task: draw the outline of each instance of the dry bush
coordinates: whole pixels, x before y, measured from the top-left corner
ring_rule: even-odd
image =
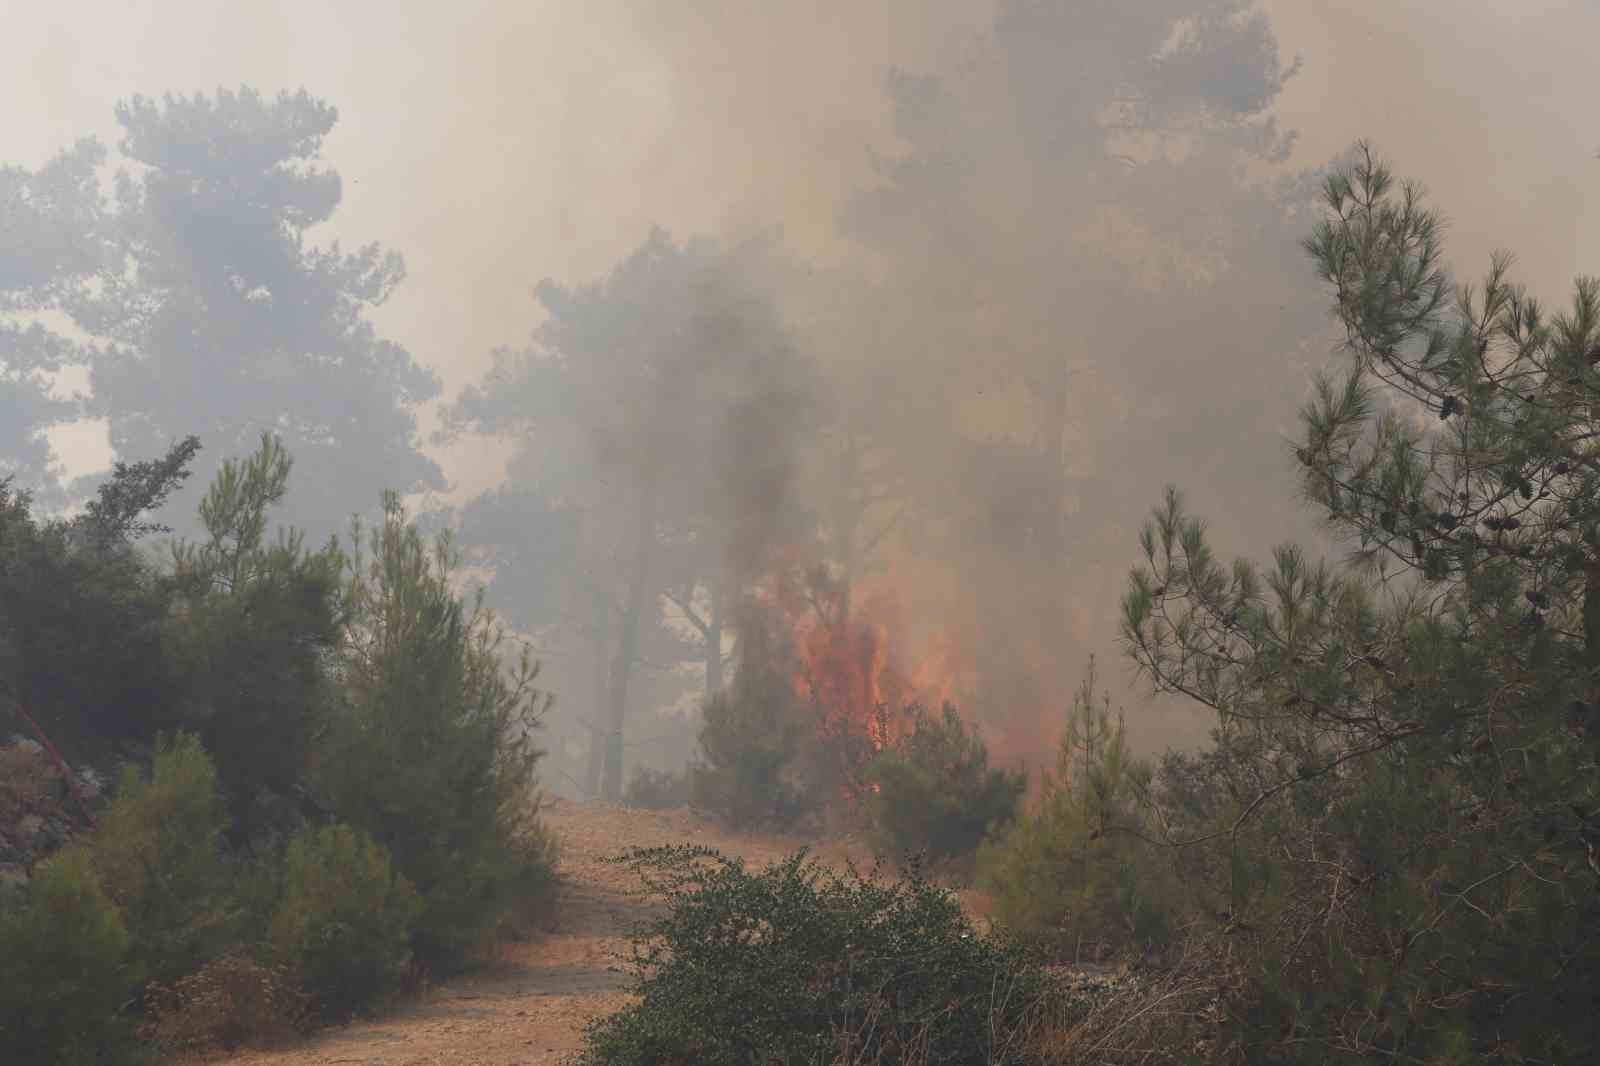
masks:
[[[1064,1066],[1113,1064],[1198,1063],[1217,1060],[1220,1025],[1232,967],[1227,962],[1226,944],[1197,937],[1186,940],[1171,962],[1157,967],[1126,968],[1107,974],[1062,973],[1063,993],[1054,1016],[1045,1020],[1032,1035],[1029,1047],[1035,1062]]]
[[[18,743],[0,747],[0,825],[9,827],[25,814],[57,806],[55,799],[59,778],[48,758],[43,752],[32,750],[25,744]]]
[[[832,1027],[833,1052],[826,1066],[924,1066],[949,1061],[947,1041],[941,1041],[937,1015],[908,1030],[897,1046],[891,1047],[881,1039],[880,1030],[893,1023],[896,1007],[891,996],[879,995],[870,1000],[864,1009],[842,1014]],[[1037,1062],[1033,1052],[1053,1012],[1059,989],[1033,990],[1022,994],[1030,997],[1030,1003],[1015,1001],[1017,985],[1000,980],[987,992],[969,998],[965,1004],[952,1000],[943,1013],[968,1013],[988,1021],[982,1037],[984,1063]]]
[[[197,972],[168,985],[152,985],[145,995],[149,1020],[140,1035],[169,1051],[196,1051],[244,1046],[265,1047],[284,1044],[309,1029],[313,1016],[311,997],[297,990],[284,967],[263,965],[244,955],[230,954],[209,962]]]
[[[399,992],[401,998],[413,1000],[424,1000],[431,996],[436,986],[436,982],[431,969],[424,961],[413,958],[407,963],[400,981]]]
[[[642,809],[672,809],[687,806],[692,798],[690,776],[687,769],[677,772],[655,770],[645,767],[638,767],[625,790],[623,800],[625,806]]]

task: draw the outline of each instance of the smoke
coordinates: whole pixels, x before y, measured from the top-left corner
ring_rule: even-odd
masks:
[[[1259,522],[1239,530],[1241,547],[1262,549],[1283,527],[1288,474],[1261,460],[1241,479],[1220,424],[1270,457],[1303,385],[1307,341],[1321,329],[1320,301],[1297,257],[1314,183],[1252,174],[1282,161],[1289,144],[1268,110],[1287,77],[1267,21],[1241,4],[1147,5],[1004,5],[990,25],[950,31],[954,46],[884,79],[892,135],[835,211],[831,262],[787,277],[777,294],[802,347],[816,355],[832,388],[831,422],[798,460],[808,470],[800,494],[817,513],[827,582],[857,586],[855,603],[892,601],[900,655],[913,664],[936,648],[954,646],[969,670],[957,695],[1009,757],[1046,750],[1090,653],[1115,660],[1116,605],[1140,517],[1168,478]],[[1135,734],[1152,746],[1164,729],[1195,723],[1136,715]]]
[[[1369,137],[1447,213],[1450,258],[1469,277],[1497,246],[1518,251],[1523,280],[1557,302],[1600,247],[1592,41],[1600,38],[1600,6],[1588,1],[1265,0],[1257,9],[1219,0],[754,4],[723,0],[620,0],[406,4],[381,21],[360,6],[289,0],[267,7],[179,3],[86,13],[28,8],[0,46],[14,157],[36,164],[83,133],[110,135],[111,100],[248,82],[269,93],[303,85],[341,108],[325,156],[346,177],[345,204],[322,238],[380,239],[408,255],[408,281],[377,316],[380,327],[441,375],[447,395],[485,379],[495,347],[527,338],[545,316],[532,290],[546,276],[566,286],[605,276],[663,225],[679,240],[703,234],[735,247],[752,234],[776,233],[783,253],[760,281],[796,348],[818,363],[827,428],[783,429],[753,400],[718,423],[741,574],[792,536],[794,510],[813,511],[838,558],[846,527],[875,546],[861,580],[897,591],[913,656],[947,637],[973,662],[975,711],[1028,747],[1052,729],[1091,653],[1116,664],[1116,605],[1142,516],[1172,481],[1215,523],[1218,543],[1257,556],[1279,538],[1307,535],[1283,449],[1310,371],[1332,360],[1325,302],[1296,243],[1312,222],[1310,174],[1359,137]],[[1131,679],[1106,670],[1141,748],[1194,737],[1206,723],[1192,713],[1150,708]],[[505,446],[466,436],[439,457],[463,499],[500,482]],[[552,662],[547,677],[569,706],[585,704],[588,666]],[[560,455],[512,457],[513,481]],[[885,498],[849,518],[861,491]]]
[[[1335,17],[1313,4],[1147,1],[1136,3],[832,4],[825,16],[789,5],[623,3],[604,7],[607,47],[589,107],[563,110],[559,136],[508,148],[532,173],[541,155],[562,230],[582,240],[590,277],[606,269],[600,251],[653,220],[731,240],[777,227],[788,265],[766,283],[798,347],[817,360],[827,385],[827,419],[812,432],[728,450],[725,483],[764,486],[741,505],[740,574],[781,555],[794,523],[769,517],[799,507],[817,522],[816,554],[862,587],[857,602],[888,592],[908,661],[954,646],[964,667],[962,696],[1003,754],[1046,751],[1091,654],[1129,711],[1132,740],[1145,750],[1196,740],[1209,723],[1188,709],[1155,705],[1124,669],[1114,636],[1124,574],[1137,560],[1137,527],[1167,482],[1180,484],[1233,550],[1258,557],[1281,538],[1316,539],[1295,498],[1285,447],[1311,371],[1331,361],[1326,305],[1298,243],[1315,219],[1317,171],[1358,136],[1370,136],[1447,204],[1489,205],[1480,176],[1533,181],[1562,124],[1518,120],[1510,68],[1465,77],[1466,63],[1508,19],[1487,7],[1461,11],[1463,36],[1444,43],[1424,7],[1367,4]],[[1489,161],[1475,174],[1459,160],[1483,135],[1452,92],[1491,112],[1528,166]],[[1464,264],[1517,234],[1492,238],[1486,209],[1451,231]],[[1572,231],[1542,218],[1530,246],[1552,248]],[[505,86],[511,62],[482,63],[484,83]],[[1559,289],[1574,263],[1559,255],[1548,280]],[[502,58],[522,46],[504,36],[485,46]],[[1544,28],[1522,35],[1564,50]],[[615,106],[630,122],[592,121]],[[1574,183],[1563,201],[1581,215]]]

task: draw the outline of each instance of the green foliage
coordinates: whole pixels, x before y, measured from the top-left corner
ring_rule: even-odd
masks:
[[[99,486],[95,499],[86,503],[82,517],[74,524],[86,533],[91,543],[103,549],[112,548],[144,535],[171,532],[169,526],[142,518],[145,514],[159,508],[190,476],[188,467],[200,449],[199,438],[191,436],[171,448],[163,459],[133,463],[115,462],[111,477]]]
[[[137,555],[85,524],[35,520],[27,493],[16,493],[0,479],[0,696],[21,703],[71,760],[100,759],[128,741],[146,741],[170,723],[171,692],[160,644],[160,623],[165,610],[163,593]],[[113,525],[124,529],[124,513]]]
[[[1220,713],[1213,751],[1165,763],[1156,792],[1170,839],[1195,842],[1184,873],[1202,899],[1215,900],[1242,972],[1227,1009],[1227,1038],[1252,1058],[1271,1061],[1562,1062],[1595,1060],[1600,1042],[1592,1005],[1600,994],[1600,686],[1599,451],[1592,444],[1600,347],[1600,281],[1580,279],[1570,310],[1553,316],[1508,279],[1509,256],[1496,256],[1481,287],[1453,287],[1442,267],[1439,219],[1365,149],[1326,181],[1327,219],[1307,242],[1346,329],[1353,362],[1342,381],[1323,380],[1302,415],[1304,491],[1354,552],[1349,566],[1314,564],[1296,547],[1279,548],[1269,568],[1220,564],[1174,491],[1141,534],[1146,564],[1133,575],[1124,603],[1123,634],[1134,657],[1160,688],[1202,700]]]
[[[775,676],[751,676],[742,669],[729,690],[710,699],[704,709],[700,736],[701,764],[689,767],[691,805],[716,815],[733,829],[791,826],[816,808],[795,777],[795,764],[802,751],[803,731],[795,713],[787,681]]]
[[[182,734],[159,742],[149,777],[136,766],[126,767],[113,800],[90,844],[93,860],[110,898],[121,908],[143,977],[166,984],[195,970],[226,946],[233,934],[234,913],[230,892],[230,869],[220,848],[227,818],[213,763],[195,736]]]
[[[499,886],[504,903],[499,913],[499,923],[490,931],[493,939],[525,940],[540,928],[547,928],[551,917],[558,881],[556,866],[559,855],[559,841],[543,820],[527,813],[509,834],[504,852],[500,857]]]
[[[128,961],[129,936],[117,907],[102,889],[89,854],[82,848],[69,848],[38,864],[23,904],[0,910],[0,1045],[7,1061],[22,1066],[88,1066],[118,1059],[131,1046],[132,1028],[120,1014],[135,982]]]
[[[932,717],[922,707],[911,707],[906,714],[914,723],[913,731],[897,744],[882,751],[868,767],[864,778],[877,789],[868,794],[866,804],[870,839],[879,852],[900,861],[919,855],[932,864],[971,858],[986,834],[1013,821],[1026,786],[1026,775],[988,767],[988,751],[974,729],[970,734],[953,706],[945,704],[941,718]]]
[[[638,767],[630,780],[623,798],[625,805],[633,808],[656,809],[678,808],[687,805],[691,800],[690,777],[688,770],[678,772],[658,771],[645,767]]]
[[[919,877],[900,883],[827,872],[800,853],[757,874],[707,848],[636,849],[622,859],[668,898],[669,911],[644,929],[636,946],[638,1003],[593,1025],[582,1063],[611,1065],[679,1063],[736,1066],[757,1062],[848,1062],[1009,1063],[1022,1061],[1020,1036],[1046,999],[1046,981],[1017,946],[976,936],[951,895]]]
[[[339,588],[340,555],[332,546],[319,553],[306,553],[298,533],[282,533],[274,546],[264,542],[268,510],[285,494],[291,462],[276,438],[264,433],[259,450],[244,462],[225,461],[199,508],[209,540],[174,546],[174,606],[165,629],[165,645],[181,683],[180,715],[186,726],[197,731],[218,762],[240,839],[269,828],[293,829],[272,823],[259,801],[290,794],[305,772],[311,739],[328,698],[324,661],[340,639]]]
[[[288,967],[302,988],[312,995],[324,1017],[339,1017],[384,1002],[398,990],[411,957],[409,945],[412,924],[422,912],[422,903],[407,880],[393,870],[387,851],[368,837],[346,825],[338,824],[304,831],[289,842],[285,859],[283,894],[268,931],[269,952],[276,961]]]
[[[435,969],[457,966],[497,934],[508,917],[543,901],[527,897],[532,889],[548,895],[553,849],[537,822],[536,749],[531,736],[549,702],[534,686],[537,670],[524,653],[518,670],[508,678],[499,661],[503,632],[478,597],[469,610],[448,583],[456,559],[447,536],[429,546],[390,492],[382,526],[371,531],[368,559],[357,524],[344,594],[349,613],[348,637],[337,665],[341,693],[325,740],[317,749],[316,776],[322,792],[343,820],[371,835],[391,853],[398,870],[414,884],[424,903],[413,937],[418,960]]]
[[[310,826],[301,826],[294,835],[283,837],[272,834],[250,843],[248,847],[234,851],[229,857],[234,940],[237,946],[259,945],[267,940],[271,921],[279,906],[285,890],[285,859],[287,844],[294,836],[307,830]]]
[[[1076,695],[1059,752],[1056,774],[1045,778],[1040,812],[1022,818],[981,847],[978,866],[980,886],[994,898],[996,919],[1007,927],[1077,958],[1087,944],[1095,954],[1156,946],[1172,933],[1180,898],[1169,857],[1141,839],[1151,829],[1141,802],[1148,790],[1153,771],[1129,752],[1123,720],[1112,718],[1108,695],[1098,708],[1094,700],[1095,668],[1091,659],[1089,673]]]

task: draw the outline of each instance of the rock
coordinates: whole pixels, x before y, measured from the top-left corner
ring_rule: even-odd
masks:
[[[63,817],[51,817],[45,823],[40,835],[43,846],[49,850],[54,850],[63,846],[69,842],[73,834],[73,826]]]
[[[43,818],[34,814],[23,815],[16,824],[15,831],[15,838],[18,844],[24,847],[32,846],[44,829],[45,823]]]
[[[89,767],[83,767],[74,774],[86,802],[92,802],[100,797],[105,790],[105,783],[103,777],[95,770]]]

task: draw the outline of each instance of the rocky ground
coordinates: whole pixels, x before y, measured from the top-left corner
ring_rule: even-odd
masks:
[[[86,768],[70,768],[79,796],[74,798],[55,763],[35,740],[15,736],[0,743],[0,893],[26,885],[29,871],[37,860],[61,848],[86,827],[85,816],[77,801],[81,798],[92,814],[102,807],[103,783],[101,776]]]

